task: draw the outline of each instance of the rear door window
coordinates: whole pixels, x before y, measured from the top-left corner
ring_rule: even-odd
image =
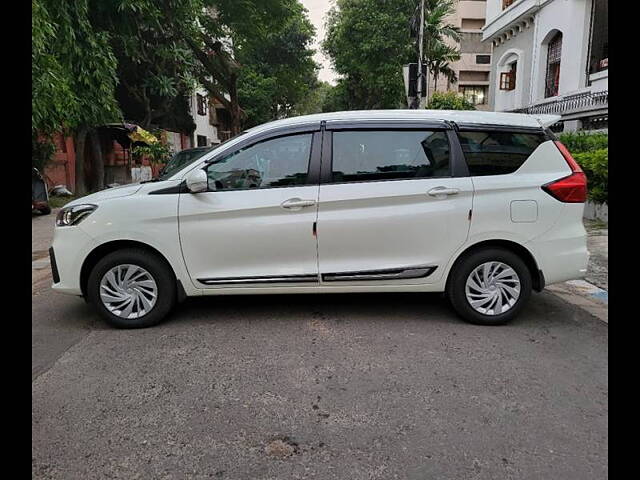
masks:
[[[499,131],[461,131],[457,133],[471,176],[501,175],[515,172],[529,157],[540,144],[547,140],[546,135],[542,133],[522,133]]]
[[[354,131],[335,131],[333,135],[332,181],[338,183],[424,178],[450,176],[450,149],[448,139],[444,131],[383,130]]]

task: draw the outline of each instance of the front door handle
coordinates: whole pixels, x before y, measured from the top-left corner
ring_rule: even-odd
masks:
[[[282,208],[293,210],[299,210],[306,207],[314,206],[317,202],[314,200],[308,200],[297,198],[292,198],[283,202],[281,205]]]
[[[450,188],[442,186],[441,186],[430,189],[427,193],[431,196],[443,198],[445,196],[454,195],[459,193],[459,189],[454,188]]]

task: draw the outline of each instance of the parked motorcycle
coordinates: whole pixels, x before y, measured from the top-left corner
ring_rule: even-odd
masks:
[[[32,167],[32,213],[38,212],[43,215],[51,214],[51,209],[49,203],[49,196],[46,182],[37,168]]]

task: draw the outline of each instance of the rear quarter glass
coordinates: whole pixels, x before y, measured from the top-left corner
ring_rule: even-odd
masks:
[[[472,131],[459,131],[458,136],[471,176],[502,175],[512,173],[522,166],[539,145],[549,139],[543,132],[537,133],[527,133],[491,130],[483,131],[476,130]]]

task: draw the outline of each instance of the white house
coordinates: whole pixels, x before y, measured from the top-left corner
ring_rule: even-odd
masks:
[[[510,111],[530,113],[553,113],[562,115],[562,121],[556,128],[566,130],[607,128],[608,120],[608,0],[487,0],[486,23],[483,29],[483,42],[491,42],[493,48],[489,95],[491,108],[496,111]]]
[[[207,91],[201,88],[197,88],[192,94],[189,99],[189,106],[192,118],[196,126],[192,135],[191,144],[192,147],[213,145],[221,143],[218,133],[216,122],[216,112],[209,100]]]

